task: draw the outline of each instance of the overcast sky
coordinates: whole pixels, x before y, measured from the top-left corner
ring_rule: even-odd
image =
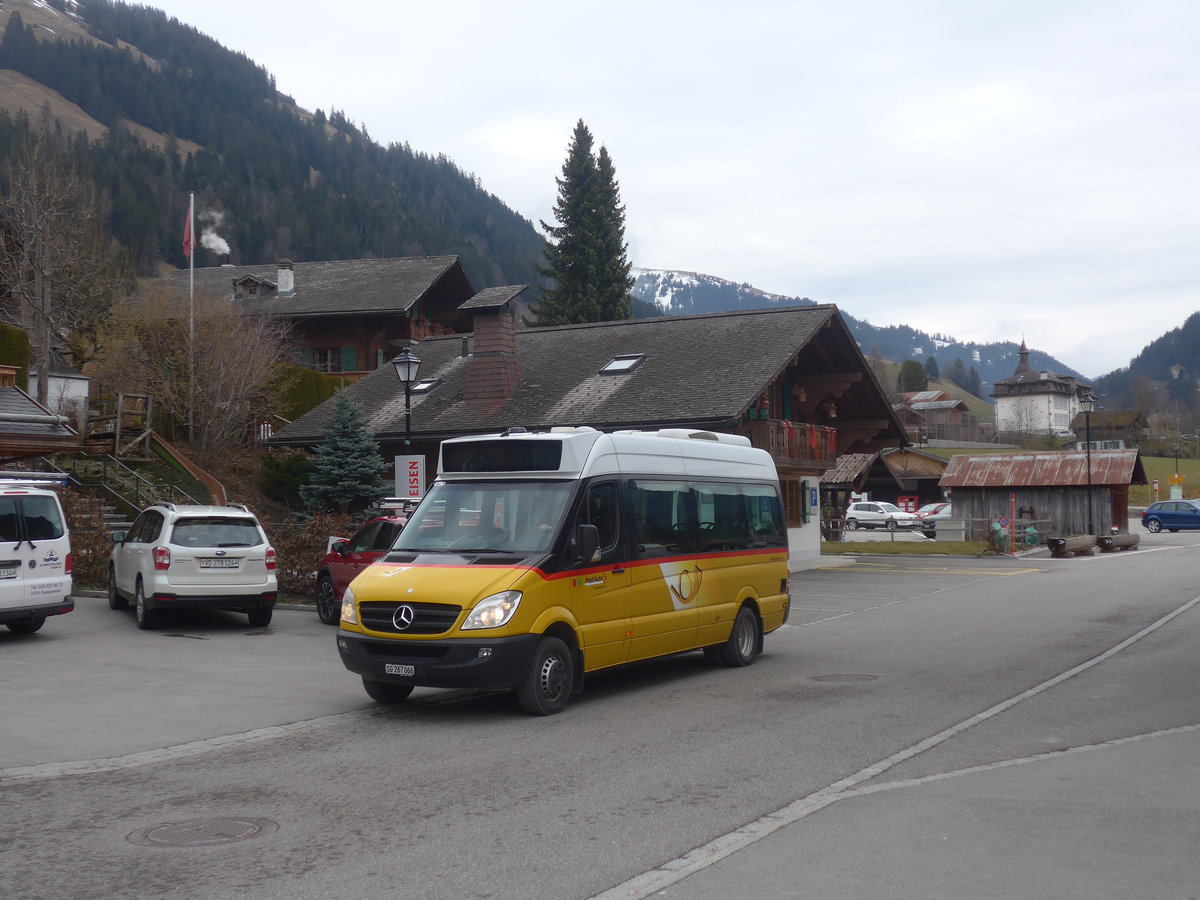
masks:
[[[530,221],[549,220],[571,130],[580,117],[612,155],[626,208],[630,259],[635,266],[703,272],[772,292],[831,303],[876,325],[903,324],[969,341],[1025,340],[1092,378],[1118,367],[1200,307],[1200,51],[1200,4],[1192,0],[922,0],[613,2],[575,5],[556,0],[418,3],[395,0],[290,0],[285,4],[224,0],[144,0],[266,67],[281,90],[307,109],[339,109],[381,143],[407,142],[417,151],[445,155]]]

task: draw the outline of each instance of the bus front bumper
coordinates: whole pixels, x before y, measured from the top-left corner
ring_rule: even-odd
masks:
[[[510,689],[516,687],[525,676],[541,635],[532,634],[509,637],[420,641],[371,637],[341,630],[337,636],[338,649],[343,663],[349,671],[379,682],[437,688]]]

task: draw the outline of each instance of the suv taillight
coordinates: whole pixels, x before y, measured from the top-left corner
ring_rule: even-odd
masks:
[[[65,559],[65,574],[71,574],[72,572],[73,563],[72,554],[68,553]]]
[[[273,547],[268,547],[265,556],[265,562],[267,570],[276,570],[276,552]]]
[[[165,546],[157,546],[152,550],[153,555],[154,567],[155,571],[164,571],[170,568],[171,560],[171,556],[169,548]]]

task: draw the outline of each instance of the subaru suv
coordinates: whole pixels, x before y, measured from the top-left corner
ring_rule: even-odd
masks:
[[[147,508],[136,518],[128,532],[113,532],[108,584],[109,607],[123,610],[133,601],[138,628],[152,628],[162,611],[178,609],[219,609],[245,612],[252,626],[264,627],[270,623],[277,597],[276,554],[256,517],[241,503],[224,506],[177,505],[165,502]]]

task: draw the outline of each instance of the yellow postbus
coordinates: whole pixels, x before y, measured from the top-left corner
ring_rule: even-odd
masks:
[[[770,455],[739,436],[679,429],[606,433],[582,426],[533,433],[517,427],[498,434],[447,440],[441,447],[437,478],[386,555],[362,572],[345,591],[337,643],[345,667],[361,676],[366,693],[379,702],[402,702],[415,687],[515,689],[523,709],[535,715],[557,714],[583,685],[585,675],[624,664],[695,650],[726,666],[747,666],[762,649],[763,636],[784,624],[789,610],[787,537],[776,470]]]

